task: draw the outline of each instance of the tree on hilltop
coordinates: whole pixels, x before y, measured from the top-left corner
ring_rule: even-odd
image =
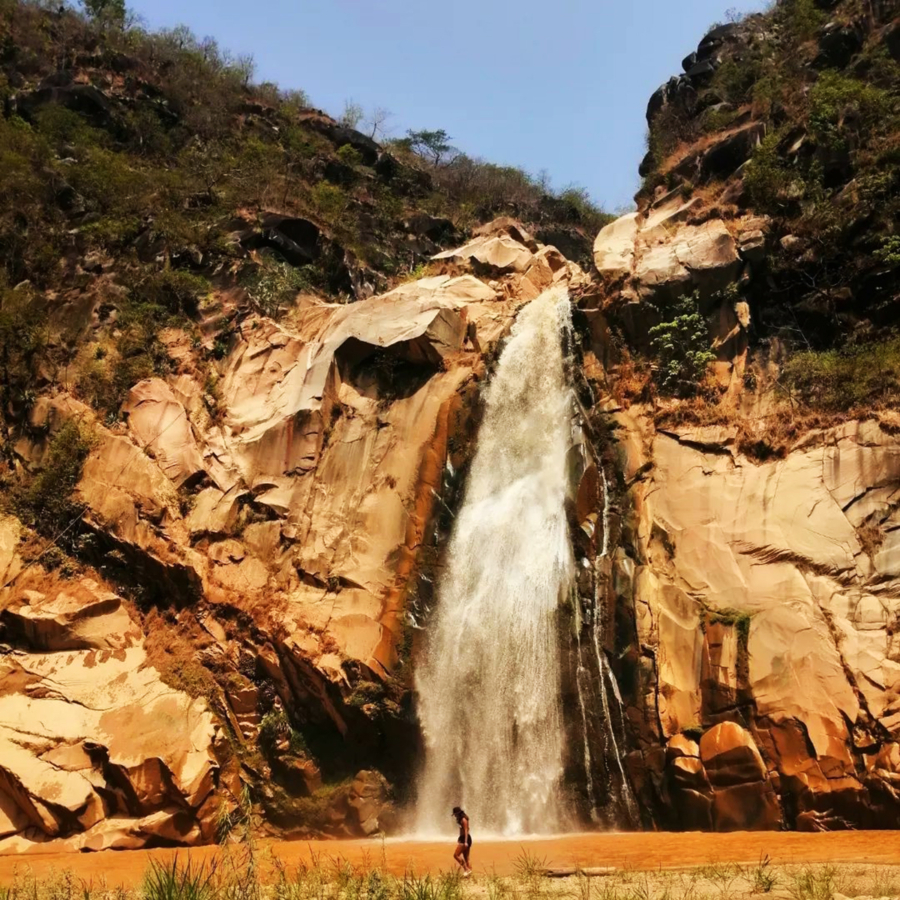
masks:
[[[81,0],[83,6],[90,17],[96,20],[109,22],[120,25],[124,23],[126,18],[126,7],[125,0]]]
[[[407,139],[411,148],[422,155],[428,157],[435,167],[439,165],[444,156],[452,150],[451,139],[447,132],[443,129],[436,130],[409,130]]]

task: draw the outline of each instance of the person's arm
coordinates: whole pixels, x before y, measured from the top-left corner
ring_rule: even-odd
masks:
[[[467,843],[469,835],[469,821],[468,817],[465,817],[462,822],[463,830],[464,841]]]

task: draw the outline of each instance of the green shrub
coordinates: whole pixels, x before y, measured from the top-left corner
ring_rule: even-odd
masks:
[[[167,269],[148,276],[134,286],[132,293],[136,300],[136,309],[143,307],[145,313],[154,318],[154,324],[158,324],[162,317],[155,310],[160,309],[174,316],[192,315],[196,313],[199,301],[211,291],[209,281],[204,277],[178,270]]]
[[[48,146],[23,119],[13,117],[9,119],[0,118],[0,257],[9,284],[16,284],[25,279],[42,285],[60,259],[65,238],[60,214],[55,204],[54,179],[47,177],[54,164]]]
[[[195,313],[199,299],[209,291],[210,285],[203,277],[180,271],[167,269],[162,271],[135,275],[125,299],[116,301],[119,313],[115,353],[101,356],[86,367],[77,381],[78,392],[91,405],[110,414],[117,414],[131,388],[140,381],[156,376],[165,376],[171,369],[171,361],[165,347],[159,339],[159,331],[168,326],[181,326],[187,322],[186,316]]]
[[[701,121],[703,131],[708,134],[714,134],[728,129],[738,116],[739,112],[733,109],[724,110],[710,109],[703,113]]]
[[[900,235],[891,235],[882,239],[881,246],[875,253],[876,258],[885,265],[891,268],[900,268]]]
[[[143,171],[131,163],[126,155],[96,146],[81,149],[79,160],[67,169],[68,178],[71,184],[86,200],[90,208],[105,214],[113,214],[119,217],[144,211],[150,203],[148,195],[153,187]]]
[[[866,82],[829,71],[822,73],[809,94],[809,125],[811,133],[818,143],[836,149],[846,148],[849,136],[870,133],[893,111],[893,100],[889,92]]]
[[[57,534],[80,514],[81,507],[73,502],[72,495],[80,479],[85,461],[90,451],[90,443],[77,422],[69,421],[64,424],[51,441],[46,462],[37,474],[14,494],[14,508],[20,519],[44,534]]]
[[[377,704],[384,699],[385,693],[384,686],[373,682],[363,681],[357,685],[347,701],[347,705],[356,708],[361,708],[366,705]]]
[[[71,148],[82,148],[99,145],[105,141],[105,134],[89,125],[83,116],[60,105],[51,104],[39,110],[35,116],[35,128],[58,153]]]
[[[315,279],[309,266],[297,268],[285,262],[281,262],[265,256],[259,269],[244,282],[249,297],[265,316],[277,317],[294,299],[298,292],[310,289]]]
[[[261,721],[258,739],[260,747],[268,753],[274,752],[276,746],[282,739],[287,738],[289,742],[289,752],[298,755],[310,757],[311,753],[304,735],[301,731],[293,728],[288,717],[282,709],[274,709],[266,713]]]
[[[797,186],[802,194],[804,187],[802,179],[798,173],[786,166],[779,148],[781,137],[777,132],[766,136],[756,149],[746,168],[744,179],[745,186],[753,202],[760,210],[775,214],[781,212],[794,200]]]
[[[279,708],[265,714],[260,724],[258,739],[261,746],[268,750],[272,749],[278,741],[289,734],[291,730],[290,722],[285,712]]]
[[[685,396],[695,392],[708,367],[716,358],[710,347],[707,323],[699,308],[699,298],[697,294],[685,296],[660,310],[665,320],[649,330],[652,350],[657,364],[659,388],[665,393]]]
[[[813,38],[826,21],[825,15],[817,6],[815,0],[782,0],[783,20],[787,29],[788,37],[797,42],[807,41]]]
[[[311,192],[311,199],[316,210],[327,222],[332,223],[339,219],[346,209],[349,199],[343,190],[338,186],[322,181],[315,185]]]
[[[855,409],[865,410],[897,402],[900,397],[900,336],[886,341],[843,349],[799,352],[793,355],[784,367],[782,382],[790,397],[814,409],[832,412],[845,412]]]
[[[332,805],[337,795],[348,788],[350,780],[325,785],[309,797],[294,798],[291,803],[291,813],[308,828],[320,831],[325,830],[330,823],[330,813]]]
[[[195,699],[205,698],[211,707],[218,707],[219,689],[214,676],[206,667],[195,658],[189,648],[182,646],[177,646],[174,651],[169,653],[157,667],[163,682]]]
[[[737,106],[744,104],[750,99],[754,87],[760,76],[762,65],[760,60],[754,57],[728,58],[718,67],[713,77],[711,86],[713,91],[721,100]]]
[[[362,156],[360,152],[350,144],[345,144],[339,148],[336,154],[341,161],[350,166],[355,167],[362,165]]]
[[[23,411],[32,404],[34,384],[39,364],[47,349],[48,339],[46,306],[34,291],[27,286],[12,290],[0,286],[0,422],[5,422],[6,417]]]

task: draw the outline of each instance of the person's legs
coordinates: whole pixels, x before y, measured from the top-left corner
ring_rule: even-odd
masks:
[[[472,870],[469,860],[471,849],[471,841],[464,848],[463,855],[465,866],[466,871],[471,872]]]
[[[454,855],[455,862],[465,871],[467,867],[467,864],[465,860],[466,849],[465,845],[461,843],[457,843]]]

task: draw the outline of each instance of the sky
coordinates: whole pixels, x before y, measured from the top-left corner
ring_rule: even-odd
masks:
[[[681,60],[692,51],[712,23],[726,20],[726,10],[757,11],[762,0],[439,0],[131,0],[127,4],[151,29],[186,24],[200,37],[209,35],[235,54],[253,54],[257,67],[257,80],[305,90],[315,106],[337,116],[349,99],[368,109],[383,107],[394,113],[388,124],[396,137],[411,129],[445,129],[462,152],[494,162],[519,166],[534,174],[546,169],[556,189],[575,184],[587,187],[593,198],[611,212],[628,206],[638,186],[637,168],[644,152],[646,103],[656,87],[681,70]]]

